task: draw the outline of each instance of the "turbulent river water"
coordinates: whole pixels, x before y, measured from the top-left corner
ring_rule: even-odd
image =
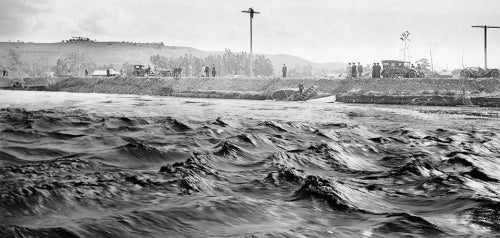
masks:
[[[0,91],[0,237],[327,237],[399,237],[500,236],[500,130],[499,111],[485,108],[454,108],[343,104],[319,102],[288,102],[200,99],[121,95],[50,92]]]

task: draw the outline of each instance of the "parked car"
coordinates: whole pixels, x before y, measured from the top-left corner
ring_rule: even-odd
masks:
[[[425,75],[423,71],[416,69],[418,68],[411,67],[411,66],[410,62],[407,62],[395,60],[382,60],[382,64],[383,68],[381,75],[385,78],[393,78],[397,77],[412,78],[421,78],[425,77]]]
[[[132,75],[138,77],[144,77],[146,74],[146,70],[144,65],[134,65],[133,67],[133,71]]]
[[[491,77],[496,78],[500,78],[500,71],[497,69],[486,69],[486,70],[479,67],[469,67],[464,69],[460,72],[460,76],[463,78],[486,78]]]

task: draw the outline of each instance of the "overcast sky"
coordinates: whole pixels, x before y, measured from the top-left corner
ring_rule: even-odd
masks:
[[[122,41],[163,42],[167,45],[188,46],[203,50],[220,51],[228,48],[234,51],[249,51],[249,16],[240,12],[251,7],[260,12],[254,19],[254,53],[279,54],[291,54],[316,62],[361,62],[365,64],[386,59],[402,59],[400,34],[404,31],[410,31],[410,60],[414,61],[424,57],[429,59],[432,51],[435,68],[457,68],[462,66],[462,57],[465,66],[484,66],[483,29],[471,28],[471,25],[500,25],[500,0],[494,0],[341,0],[177,0],[0,0],[0,41],[59,42],[72,36],[83,36],[100,41]],[[489,66],[500,67],[500,29],[492,29],[488,31]]]

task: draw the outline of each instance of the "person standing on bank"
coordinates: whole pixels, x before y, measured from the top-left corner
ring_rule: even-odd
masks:
[[[381,67],[378,62],[376,65],[377,66],[376,69],[377,69],[376,74],[376,78],[381,78]]]
[[[215,65],[212,65],[212,77],[216,77],[216,72]]]
[[[372,70],[372,75],[371,73],[372,77],[371,75],[372,78],[376,78],[376,72],[377,68],[376,63],[373,63]]]
[[[355,63],[353,62],[351,66],[351,71],[352,69],[351,73],[353,78],[356,78],[357,76],[357,68]]]
[[[352,70],[351,63],[348,63],[348,65],[346,71],[346,78],[351,78],[352,76]]]
[[[207,66],[205,68],[205,77],[208,77],[206,78],[210,77],[210,68],[211,67]]]
[[[286,78],[287,70],[287,68],[285,64],[284,64],[282,68],[282,77],[285,78]]]
[[[360,63],[359,61],[357,67],[358,77],[360,77],[361,79],[363,72],[363,67]]]

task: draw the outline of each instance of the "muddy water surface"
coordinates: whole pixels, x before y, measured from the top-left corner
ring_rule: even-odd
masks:
[[[212,237],[398,237],[404,235],[419,237],[442,237],[466,235],[500,236],[500,161],[500,132],[499,111],[483,108],[455,108],[360,105],[317,102],[288,102],[200,99],[49,92],[0,91],[0,237]]]

